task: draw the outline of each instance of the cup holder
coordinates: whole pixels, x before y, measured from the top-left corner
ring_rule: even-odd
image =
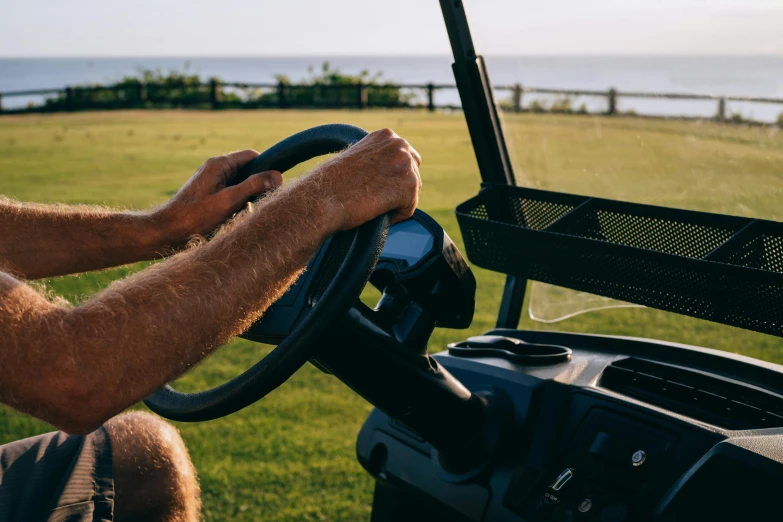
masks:
[[[452,343],[448,345],[450,355],[461,357],[499,357],[522,365],[551,365],[569,361],[573,351],[565,346],[533,343],[529,343],[516,338],[494,335],[484,335],[468,338],[467,340],[456,343]]]

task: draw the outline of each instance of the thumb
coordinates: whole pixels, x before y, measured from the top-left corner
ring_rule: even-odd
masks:
[[[283,180],[281,173],[276,171],[268,171],[249,176],[246,180],[235,186],[224,189],[230,193],[231,199],[239,203],[251,200],[263,194],[280,186]]]

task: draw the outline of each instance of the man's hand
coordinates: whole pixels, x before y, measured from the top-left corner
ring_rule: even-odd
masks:
[[[393,223],[403,220],[412,215],[417,205],[421,181],[419,170],[422,160],[418,152],[405,140],[389,129],[381,129],[370,134],[340,155],[316,168],[309,176],[319,183],[320,198],[333,206],[331,213],[337,231],[354,228],[388,211],[394,211]]]
[[[227,186],[240,168],[257,157],[259,153],[253,150],[244,150],[208,159],[195,173],[185,185],[173,196],[171,200],[154,212],[153,220],[162,224],[168,235],[167,242],[173,245],[185,242],[192,235],[206,235],[213,231],[244,206],[246,202],[255,198],[279,186],[282,182],[282,176],[279,172],[273,171],[254,174],[241,183],[231,187]]]
[[[32,279],[94,270],[154,258],[186,243],[191,236],[209,234],[241,208],[244,203],[281,184],[282,178],[279,172],[267,172],[254,175],[236,186],[226,187],[239,168],[259,155],[251,149],[209,159],[168,203],[150,212],[118,212],[96,207],[26,204],[0,198],[0,267],[26,279]]]

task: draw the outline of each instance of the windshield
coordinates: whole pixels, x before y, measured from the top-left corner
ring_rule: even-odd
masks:
[[[697,0],[664,0],[657,2],[598,0],[590,3],[562,0],[540,3],[496,0],[488,2],[468,2],[466,8],[477,53],[485,57],[497,103],[502,109],[505,134],[518,185],[535,188],[663,206],[783,221],[783,60],[783,5],[776,1],[756,0],[741,3]],[[523,327],[641,336],[724,349],[783,363],[783,344],[780,339],[540,283],[529,286]]]

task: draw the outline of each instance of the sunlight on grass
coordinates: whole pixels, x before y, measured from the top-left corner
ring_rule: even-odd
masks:
[[[103,204],[142,209],[168,199],[207,157],[242,148],[261,150],[302,129],[322,123],[347,122],[372,130],[388,125],[410,141],[424,157],[421,207],[441,223],[458,245],[462,243],[453,210],[456,205],[477,193],[480,180],[462,115],[398,111],[313,111],[177,112],[88,113],[0,118],[0,194],[30,201]],[[508,115],[506,123],[520,181],[542,188],[735,214],[783,218],[783,138],[767,130],[705,124],[540,115]],[[179,424],[201,476],[206,520],[362,520],[368,518],[372,483],[354,459],[355,436],[371,407],[335,379],[308,365],[267,398],[230,417],[203,424]],[[783,344],[781,339],[647,309],[599,311],[549,326],[524,319],[521,327],[644,336],[701,345],[783,363]],[[177,382],[179,389],[194,391],[221,384],[257,362],[270,348],[238,339],[217,352],[214,356]],[[449,342],[493,327],[505,276],[476,268],[478,284],[476,313],[472,327],[464,332],[436,330],[429,348],[438,352]],[[48,288],[76,303],[114,281],[146,266],[142,264],[46,281]],[[44,424],[0,407],[0,444],[47,430]],[[367,289],[364,300],[373,305],[379,294]],[[287,176],[303,172],[312,162]]]

